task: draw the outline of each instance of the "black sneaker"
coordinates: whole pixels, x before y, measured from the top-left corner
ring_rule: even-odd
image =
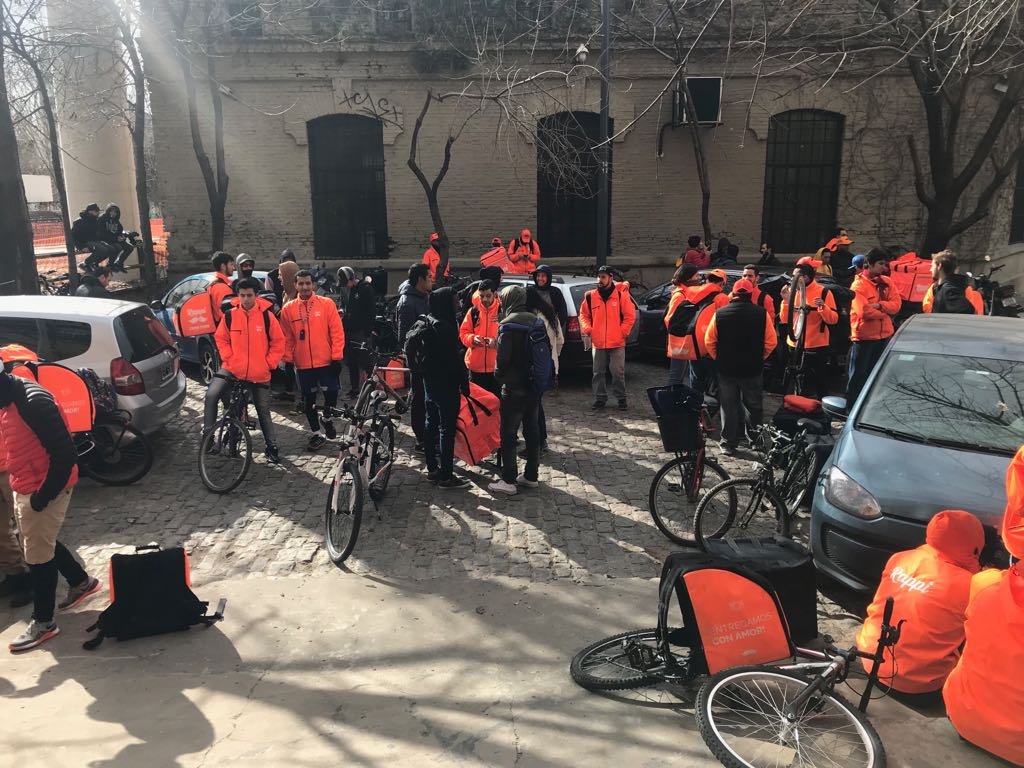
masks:
[[[328,440],[332,440],[336,439],[337,433],[333,421],[325,419],[321,421],[324,429],[325,435]]]
[[[619,410],[627,410],[628,408],[627,400],[623,399],[622,399],[618,401],[618,405],[617,406]]]
[[[427,471],[427,478],[430,483],[436,485],[438,481],[437,479],[438,471],[437,470],[433,471]]]
[[[425,448],[423,444],[419,442],[416,442],[413,447],[413,451],[421,454],[425,454]]]
[[[462,490],[470,488],[473,484],[469,481],[463,478],[453,476],[448,479],[437,483],[438,488],[446,490]]]
[[[278,446],[268,446],[265,450],[265,456],[268,462],[274,464],[278,464],[281,462]]]
[[[592,404],[591,409],[596,410],[602,409],[606,407],[606,402],[602,401],[594,401]]]
[[[307,445],[307,450],[314,451],[319,449],[325,445],[327,441],[325,437],[318,434],[314,434],[309,439]]]

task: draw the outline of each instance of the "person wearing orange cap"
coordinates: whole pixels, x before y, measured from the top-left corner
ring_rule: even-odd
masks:
[[[777,342],[774,320],[765,309],[752,301],[754,286],[749,280],[739,279],[732,288],[731,301],[712,313],[705,335],[705,344],[708,357],[714,361],[718,378],[722,423],[722,436],[720,448],[724,455],[732,455],[746,432],[747,426],[758,427],[763,419],[763,364],[775,349]]]
[[[438,270],[441,262],[440,243],[440,235],[435,232],[430,235],[430,244],[423,254],[422,263],[427,264],[430,269],[431,281],[436,282],[438,278]],[[445,266],[444,277],[450,277],[450,263]]]
[[[796,324],[790,322],[790,311],[804,313],[805,321],[803,325],[805,359],[796,361],[796,365],[802,367],[805,379],[803,389],[798,394],[819,399],[827,394],[826,367],[830,339],[829,326],[837,324],[839,317],[832,291],[825,288],[815,280],[817,262],[809,257],[799,259],[792,273],[803,289],[804,298],[784,294],[779,315],[780,324],[788,324],[793,328]],[[787,340],[788,347],[796,348],[797,344],[791,331]]]
[[[949,719],[959,735],[967,741],[1015,765],[1024,765],[1024,676],[1020,672],[1024,665],[1024,564],[1019,560],[1024,554],[1024,447],[1011,460],[1006,477],[1007,504],[1002,524],[1002,543],[1016,561],[1008,570],[984,570],[973,578],[964,627],[965,643],[959,660],[943,686],[943,697]]]
[[[926,528],[926,543],[912,550],[895,553],[889,558],[864,623],[856,638],[858,650],[872,655],[877,647],[886,600],[894,597],[893,627],[904,621],[895,656],[887,654],[879,668],[879,682],[900,693],[919,694],[938,691],[956,664],[964,641],[964,624],[973,575],[980,571],[979,556],[985,544],[983,525],[975,516],[963,510],[949,510],[936,513]],[[873,661],[861,659],[865,670],[870,672]]]
[[[540,245],[533,239],[530,229],[523,229],[519,238],[514,239],[508,244],[509,269],[505,271],[510,274],[532,274],[540,260],[541,254]]]

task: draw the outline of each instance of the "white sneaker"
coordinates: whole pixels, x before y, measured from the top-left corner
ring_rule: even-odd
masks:
[[[538,487],[539,483],[538,481],[533,481],[526,478],[524,474],[520,474],[516,480],[516,485],[523,486],[529,488],[534,488]]]
[[[488,490],[495,494],[512,495],[516,495],[518,491],[517,486],[502,480],[499,480],[488,484]]]

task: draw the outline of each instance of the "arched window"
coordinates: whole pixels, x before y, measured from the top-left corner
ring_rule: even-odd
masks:
[[[537,238],[545,257],[580,256],[594,257],[596,253],[598,199],[598,153],[594,148],[599,140],[599,115],[591,112],[561,112],[542,118],[537,125]],[[610,222],[611,198],[611,160],[612,148],[609,144],[609,185],[608,208]],[[612,123],[609,119],[609,134],[613,133]],[[609,254],[610,250],[610,229],[609,225]]]
[[[382,122],[373,117],[340,114],[320,117],[307,122],[315,254],[317,259],[344,258],[384,259],[388,254],[387,210],[385,188]]]
[[[767,141],[762,232],[762,241],[769,242],[779,253],[796,253],[813,252],[827,241],[836,225],[842,150],[844,117],[840,114],[819,110],[792,110],[771,117]]]

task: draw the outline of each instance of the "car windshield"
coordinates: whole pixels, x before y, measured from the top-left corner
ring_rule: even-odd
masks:
[[[596,286],[596,280],[595,283],[587,284],[578,284],[570,287],[570,293],[577,310],[581,306],[585,296],[588,291],[593,290]]]
[[[947,355],[894,352],[888,356],[863,405],[856,425],[858,429],[881,432],[898,439],[982,452],[992,452],[1013,455],[1024,441],[1024,362]]]

